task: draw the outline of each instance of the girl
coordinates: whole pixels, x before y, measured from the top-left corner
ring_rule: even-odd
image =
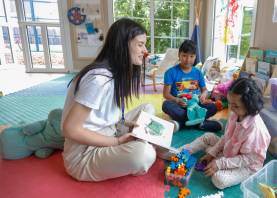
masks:
[[[62,128],[65,139],[63,158],[66,171],[73,177],[81,181],[99,181],[131,174],[134,175],[144,174],[152,165],[156,158],[156,152],[151,144],[141,141],[135,141],[128,131],[134,126],[133,122],[129,122],[125,121],[124,112],[124,105],[133,93],[138,96],[140,80],[140,75],[143,56],[146,51],[146,31],[141,25],[129,19],[124,18],[115,22],[110,28],[107,34],[106,40],[102,49],[94,62],[82,69],[72,81],[67,95],[62,118]],[[126,120],[132,121],[136,120],[141,110],[154,114],[154,107],[148,104],[145,104],[126,114]],[[119,134],[116,128],[119,126],[126,130],[121,130],[122,134]]]
[[[188,149],[193,153],[205,149],[207,154],[199,160],[207,163],[205,170],[205,174],[212,177],[212,182],[217,188],[222,189],[238,184],[263,167],[263,163],[266,157],[266,152],[270,142],[270,135],[264,123],[259,114],[260,111],[263,107],[262,93],[253,80],[246,78],[241,78],[235,81],[234,81],[229,90],[227,97],[230,109],[232,111],[227,123],[224,135],[220,138],[212,133],[207,133],[192,142],[193,143],[183,146]]]

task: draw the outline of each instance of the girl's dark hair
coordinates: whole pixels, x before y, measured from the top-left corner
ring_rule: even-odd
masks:
[[[240,78],[235,81],[234,81],[229,89],[229,92],[239,95],[241,95],[241,100],[245,107],[246,107],[247,113],[248,115],[252,115],[253,116],[259,113],[260,111],[263,107],[263,98],[261,90],[258,87],[254,80],[253,80],[249,78]]]
[[[77,79],[75,90],[75,94],[79,88],[79,84],[82,78],[87,72],[100,66],[96,66],[106,61],[108,65],[106,67],[112,74],[112,78],[114,79],[115,93],[115,100],[118,107],[123,106],[121,105],[123,97],[128,104],[128,99],[132,100],[131,99],[131,95],[134,94],[137,98],[139,94],[140,79],[141,67],[131,64],[131,57],[129,51],[129,42],[137,36],[139,35],[146,34],[145,28],[138,23],[130,19],[126,18],[121,18],[112,24],[108,31],[104,44],[100,52],[96,58],[94,62],[84,68],[75,76],[73,80]]]
[[[184,41],[179,48],[179,53],[181,52],[185,53],[196,54],[196,47],[195,43],[191,40],[184,40]]]

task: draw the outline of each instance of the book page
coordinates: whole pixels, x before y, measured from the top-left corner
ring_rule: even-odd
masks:
[[[134,128],[132,132],[132,135],[137,138],[145,140],[149,142],[165,148],[170,148],[171,143],[172,139],[174,124],[168,121],[162,119],[158,117],[147,113],[143,111],[142,111],[138,118],[137,123],[139,126]]]

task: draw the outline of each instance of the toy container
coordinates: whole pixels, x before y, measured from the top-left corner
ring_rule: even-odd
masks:
[[[271,187],[277,187],[277,160],[272,160],[268,163],[260,170],[241,183],[240,187],[243,192],[243,197],[246,198],[259,198],[264,197],[259,187],[259,183],[262,183],[267,185]]]
[[[188,184],[190,178],[194,169],[194,167],[196,163],[196,158],[190,155],[188,151],[187,150],[183,150],[175,156],[172,157],[169,166],[168,165],[165,171],[165,176],[166,184],[169,184],[180,187],[186,187]]]
[[[272,105],[276,110],[277,108],[277,78],[271,78],[269,81],[269,82],[271,85],[271,94],[270,92]]]

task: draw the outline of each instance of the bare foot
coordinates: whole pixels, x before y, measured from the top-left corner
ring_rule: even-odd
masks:
[[[10,127],[10,125],[0,125],[0,132],[1,134],[4,130],[5,129]]]

